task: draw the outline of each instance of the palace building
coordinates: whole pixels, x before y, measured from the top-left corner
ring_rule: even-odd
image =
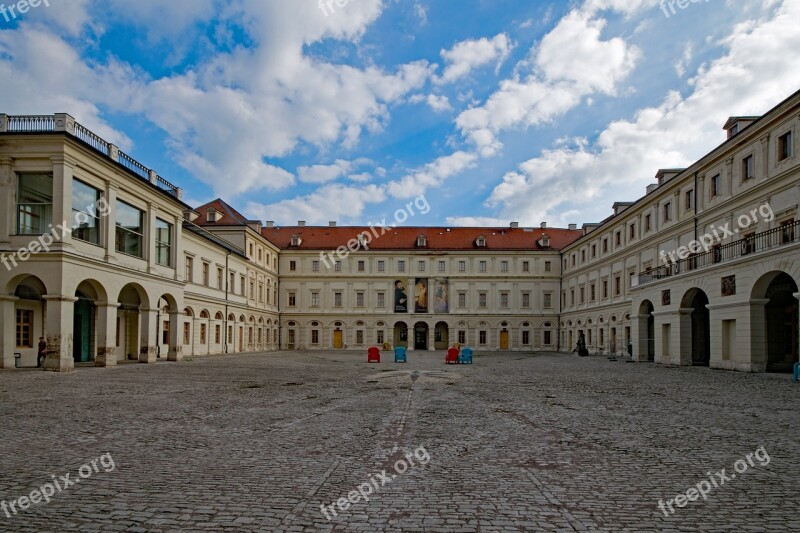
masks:
[[[442,350],[457,343],[485,351],[573,351],[579,343],[595,354],[631,354],[634,360],[673,365],[700,365],[751,372],[786,371],[798,360],[800,279],[800,170],[797,135],[800,128],[800,92],[761,117],[732,117],[725,126],[729,139],[689,168],[660,170],[642,199],[614,204],[612,216],[600,223],[559,229],[542,226],[491,228],[309,226],[302,222],[290,227],[250,220],[220,199],[199,207],[184,204],[181,190],[68,116],[0,116],[0,186],[6,215],[0,218],[0,339],[2,368],[37,366],[39,337],[46,338],[46,369],[68,371],[79,365],[113,366],[125,362],[178,361],[187,356],[278,350],[364,350],[371,345],[402,346],[418,351]]]

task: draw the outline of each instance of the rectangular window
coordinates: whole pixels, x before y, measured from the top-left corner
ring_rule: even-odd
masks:
[[[509,271],[509,262],[507,261],[501,261],[501,272],[506,273]]]
[[[446,262],[444,261],[439,261],[438,264],[438,271],[441,272],[445,272],[446,270]]]
[[[571,264],[573,267],[576,266],[576,254],[573,253],[571,256]]]
[[[545,272],[551,272],[552,270],[552,262],[550,261],[545,261],[545,265],[544,263],[545,269],[544,267]]]
[[[361,260],[359,262],[358,260],[357,266],[358,272],[365,272],[365,261]]]
[[[319,272],[320,267],[320,263],[318,260],[314,260],[313,262],[312,260],[312,272]]]
[[[526,346],[531,344],[530,343],[530,332],[526,330],[522,332],[522,344]]]
[[[289,262],[289,270],[293,272],[297,270],[296,265],[296,261],[293,260]]]
[[[581,304],[585,303],[585,287],[581,286],[583,287],[580,287],[580,302]]]
[[[202,269],[203,277],[203,285],[207,287],[210,286],[210,267],[209,263],[204,262],[203,265]],[[251,288],[251,292],[252,294],[252,290]]]
[[[602,296],[604,299],[608,298],[608,280],[603,280],[602,285]]]
[[[591,284],[590,287],[590,301],[595,301],[596,297],[596,288],[595,284]]]
[[[487,332],[485,331],[480,331],[479,334],[479,344],[482,345],[486,345],[487,343]]]
[[[480,261],[479,265],[480,267],[480,272],[484,273],[487,272],[487,262],[485,261]]]
[[[16,312],[16,348],[33,348],[33,310],[18,310]]]
[[[232,293],[235,293],[235,273],[230,273],[229,278],[229,284],[228,291]]]
[[[200,327],[200,341],[201,345],[203,345],[207,344],[207,324],[201,322]]]
[[[342,305],[343,300],[341,292],[335,292],[334,295],[334,307],[340,308]]]
[[[100,219],[97,206],[100,199],[100,191],[86,184],[77,180],[73,180],[72,203],[73,227],[72,234],[73,238],[94,244],[100,244]]]
[[[220,343],[221,345],[221,325],[216,325],[215,328],[215,344],[219,345]]]
[[[255,300],[255,286],[254,281],[250,281],[249,284],[249,298]]]
[[[664,204],[663,209],[663,218],[664,222],[668,222],[672,220],[672,217],[671,202],[668,202]]]
[[[401,260],[399,260],[397,266],[398,264],[398,272],[405,272],[405,261]]]
[[[311,331],[311,344],[318,345],[319,343],[319,330],[315,329]]]
[[[128,255],[141,258],[143,257],[144,228],[144,212],[122,201],[117,201],[116,214],[116,251]]]
[[[720,173],[711,178],[710,191],[711,198],[716,197],[720,194]]]
[[[191,331],[191,327],[189,322],[184,322],[183,329],[183,344],[185,345],[189,345],[190,343]]]
[[[686,211],[693,210],[694,208],[694,190],[692,189],[685,192],[685,209]]]
[[[751,155],[744,158],[742,162],[742,177],[743,181],[751,179],[755,177],[754,156]]]
[[[185,257],[185,278],[186,282],[191,283],[193,282],[193,258],[189,257]]]
[[[365,296],[363,292],[357,292],[356,295],[356,307],[364,307],[364,296]]]
[[[608,251],[608,239],[606,238],[604,238],[602,242],[602,253],[607,253]]]
[[[170,337],[169,332],[169,320],[164,320],[162,326],[162,339],[161,344],[165,345],[169,345],[169,341]],[[117,342],[117,346],[119,346],[119,342]]]
[[[500,307],[504,309],[508,308],[509,306],[509,294],[504,292],[500,294]]]
[[[240,294],[241,296],[245,296],[246,284],[246,276],[244,275],[240,275]]]
[[[530,265],[529,261],[523,261],[522,264],[522,272],[530,272]]]
[[[755,252],[755,245],[756,241],[755,237],[755,233],[751,233],[743,236],[742,247],[742,255],[751,254]]]
[[[482,308],[486,308],[487,306],[487,294],[485,293],[479,293],[479,307]]]
[[[382,345],[385,341],[385,334],[384,330],[377,330],[376,335],[376,340],[377,344]]]
[[[156,220],[156,263],[162,266],[168,267],[172,266],[172,224],[158,218]],[[220,269],[220,282],[219,284],[222,288],[222,269]]]
[[[341,272],[342,270],[342,262],[340,261],[336,261],[334,267],[335,272]]]
[[[460,345],[466,344],[466,331],[462,330],[458,330],[458,341]]]
[[[631,240],[635,239],[636,233],[636,229],[635,224],[631,224],[629,227],[629,239]]]
[[[544,344],[547,345],[551,345],[552,343],[552,335],[550,331],[545,331],[544,334]]]
[[[224,272],[223,268],[218,267],[217,270],[217,288],[221,290],[225,289],[224,288]]]
[[[793,146],[792,132],[790,131],[782,135],[778,139],[778,160],[782,161],[792,156]]]
[[[621,231],[617,231],[615,234],[615,246],[619,247],[621,244]]]
[[[618,296],[621,294],[621,277],[617,276],[616,278],[615,276],[615,295]]]
[[[312,292],[311,295],[311,307],[319,307],[320,305],[320,296],[318,292]]]
[[[459,308],[466,308],[467,304],[466,292],[459,292],[458,295],[458,304]]]
[[[582,264],[586,262],[586,250],[584,249],[582,250],[581,251],[581,262]]]
[[[530,293],[522,293],[522,308],[526,309],[530,308]]]
[[[385,272],[385,261],[381,260],[380,259],[377,263],[377,268],[378,272]]]
[[[788,244],[794,242],[795,238],[794,220],[789,220],[781,223],[781,230],[782,228],[781,237],[781,244]]]
[[[289,293],[288,294],[288,306],[291,307],[296,307],[296,293],[292,292],[291,292]]]
[[[574,289],[570,289],[570,305],[573,306],[575,305],[575,289],[573,288]]]
[[[543,296],[543,308],[548,309],[552,308],[552,294],[550,293],[544,293]]]
[[[21,235],[42,235],[50,230],[49,226],[52,222],[53,196],[53,175],[41,174],[18,174],[17,200],[18,217],[17,226],[17,233]]]
[[[465,272],[466,270],[466,261],[460,261],[459,260],[458,265],[459,272]]]
[[[418,272],[425,272],[425,261],[418,261]]]
[[[652,230],[652,216],[649,214],[645,216],[645,232],[648,232]]]
[[[379,308],[383,308],[386,306],[386,302],[385,293],[381,292],[380,292],[378,293],[377,294],[377,307]]]
[[[357,330],[356,333],[356,345],[360,345],[359,346],[364,344],[364,331],[362,330]]]

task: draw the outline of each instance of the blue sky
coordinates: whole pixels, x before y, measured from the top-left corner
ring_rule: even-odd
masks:
[[[67,112],[182,188],[189,203],[199,204],[219,196],[251,217],[290,225],[297,222],[355,224],[382,219],[423,193],[432,211],[409,221],[414,225],[505,225],[514,220],[526,225],[583,223],[605,219],[615,201],[637,200],[660,168],[685,167],[725,140],[721,127],[729,115],[761,114],[800,88],[800,2],[789,0],[710,0],[689,3],[684,9],[654,0],[577,0],[565,3],[534,0],[354,0],[340,3],[314,0],[51,0],[15,18],[0,16],[0,111],[10,114]]]

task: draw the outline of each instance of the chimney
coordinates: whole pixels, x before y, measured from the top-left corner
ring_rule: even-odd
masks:
[[[329,227],[334,228],[337,226],[337,222],[335,221],[330,221],[329,223]]]
[[[266,221],[265,227],[270,228],[274,228],[275,224],[274,221]]]
[[[305,227],[306,225],[306,221],[298,221],[298,227]]]
[[[576,231],[577,229],[577,224],[569,224],[569,227],[568,227],[570,231]]]
[[[547,222],[542,222],[541,225],[541,229],[546,229],[547,227]]]
[[[512,229],[518,229],[519,227],[519,222],[511,222],[510,227]]]
[[[646,187],[646,194],[650,194],[651,193],[657,189],[659,185],[657,184],[651,184]]]

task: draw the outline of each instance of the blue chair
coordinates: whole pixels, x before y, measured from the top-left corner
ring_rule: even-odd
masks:
[[[472,348],[462,348],[460,353],[458,359],[459,364],[473,364],[473,352]]]
[[[396,347],[395,350],[395,363],[407,363],[407,355],[406,348],[402,347]]]
[[[800,381],[800,362],[796,363],[795,363],[793,368],[794,368],[793,376],[794,382],[796,382]]]

